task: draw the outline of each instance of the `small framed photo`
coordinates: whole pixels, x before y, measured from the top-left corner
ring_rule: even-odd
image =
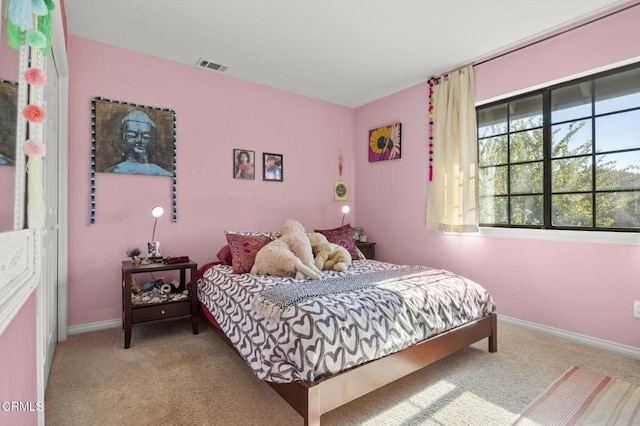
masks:
[[[147,246],[148,250],[147,257],[152,258],[161,257],[160,245],[160,241],[148,241]]]
[[[263,181],[283,181],[283,155],[279,154],[267,153],[263,153]]]
[[[255,152],[250,150],[240,149],[233,149],[233,175],[235,179],[255,180]]]

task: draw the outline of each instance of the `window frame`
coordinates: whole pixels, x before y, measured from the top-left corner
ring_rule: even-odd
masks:
[[[512,197],[522,195],[512,191],[511,184],[507,181],[507,192],[504,196],[507,200],[507,223],[479,223],[480,227],[488,229],[497,228],[505,230],[520,229],[556,231],[566,235],[565,231],[595,233],[640,233],[640,224],[636,227],[599,227],[596,212],[596,195],[606,193],[625,193],[640,194],[640,189],[619,189],[597,190],[596,185],[596,171],[595,162],[598,155],[604,154],[596,149],[595,126],[591,127],[591,141],[594,145],[588,155],[593,166],[591,188],[587,191],[562,191],[552,192],[552,161],[569,157],[552,157],[552,127],[558,125],[580,120],[589,120],[593,123],[600,117],[632,111],[640,111],[640,105],[628,108],[596,114],[596,80],[633,70],[640,71],[640,61],[617,66],[601,71],[572,78],[520,92],[516,94],[476,105],[478,162],[478,180],[480,184],[481,169],[497,165],[480,166],[480,111],[501,105],[508,106],[520,100],[540,95],[542,99],[543,175],[543,203],[542,224],[513,224],[511,212]],[[588,82],[591,90],[589,107],[590,115],[579,119],[559,120],[557,124],[551,122],[552,109],[551,98],[552,91]],[[552,196],[560,194],[573,194],[588,193],[591,199],[591,226],[552,225]],[[513,161],[510,154],[510,135],[522,130],[512,130],[507,126],[506,132],[507,140],[507,162],[498,164],[506,166],[509,181],[511,165],[523,163],[520,161]],[[605,151],[605,155],[623,152],[640,152],[640,134],[635,148]],[[479,209],[481,196],[478,187],[477,193]],[[507,114],[507,123],[511,120]]]

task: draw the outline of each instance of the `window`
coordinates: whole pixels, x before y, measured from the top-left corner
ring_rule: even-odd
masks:
[[[572,81],[483,106],[477,108],[479,182],[479,220],[481,226],[488,226],[613,231],[640,231],[640,64],[631,66]]]

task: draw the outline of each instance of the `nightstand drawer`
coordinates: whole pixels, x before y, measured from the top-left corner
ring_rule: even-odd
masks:
[[[191,314],[191,299],[181,300],[182,301],[163,304],[148,306],[137,306],[132,309],[132,322],[134,324],[143,322]]]

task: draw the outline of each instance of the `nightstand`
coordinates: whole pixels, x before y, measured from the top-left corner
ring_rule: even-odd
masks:
[[[122,261],[122,285],[123,325],[125,332],[124,349],[130,348],[132,325],[170,319],[191,318],[193,334],[198,334],[197,310],[197,263],[191,261],[172,264],[157,263],[134,265],[129,261]],[[132,302],[132,280],[134,274],[143,273],[155,273],[163,271],[180,271],[180,285],[190,291],[182,299],[155,303],[143,303],[135,305]],[[187,270],[189,274],[189,281],[185,280]]]
[[[370,259],[375,260],[375,247],[376,243],[374,242],[356,242],[356,245],[360,251],[364,254],[367,259]]]

